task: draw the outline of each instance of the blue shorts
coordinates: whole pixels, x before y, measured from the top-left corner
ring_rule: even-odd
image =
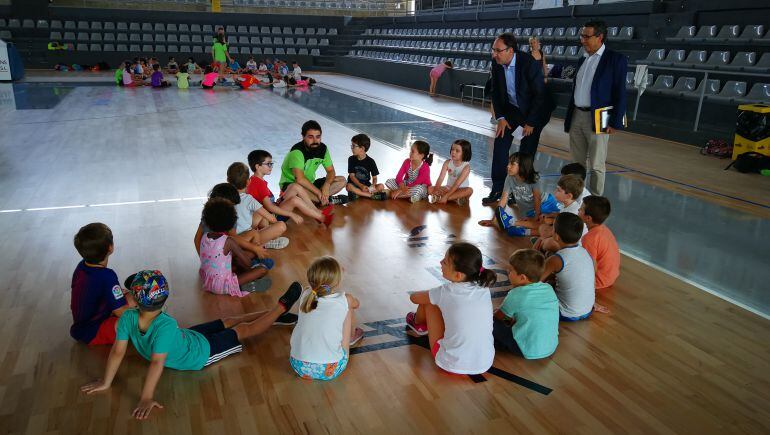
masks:
[[[555,199],[552,194],[548,194],[545,200],[541,202],[540,213],[543,214],[548,214],[561,212],[558,206],[558,203]],[[535,210],[530,210],[525,213],[525,215],[530,218],[535,217]]]
[[[333,363],[312,363],[298,360],[290,356],[290,363],[295,372],[303,379],[320,380],[332,380],[338,377],[346,368],[348,361],[348,356],[346,352],[340,361]]]
[[[573,322],[582,320],[586,319],[590,317],[593,311],[593,307],[591,311],[590,311],[586,314],[580,316],[574,317],[568,317],[560,315],[559,317],[560,321]]]

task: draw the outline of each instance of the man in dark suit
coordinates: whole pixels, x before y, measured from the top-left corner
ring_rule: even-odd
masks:
[[[528,54],[517,50],[515,35],[506,32],[497,37],[492,48],[492,57],[494,61],[492,65],[491,92],[492,103],[497,119],[496,135],[493,152],[491,173],[492,189],[488,197],[483,199],[483,205],[492,204],[500,200],[507,171],[510,148],[513,140],[513,131],[518,127],[522,127],[524,136],[521,142],[519,151],[535,155],[543,125],[545,105],[545,91],[542,64],[536,61]]]
[[[605,166],[609,137],[614,131],[623,129],[626,110],[626,91],[625,84],[628,62],[626,56],[605,47],[606,33],[606,24],[600,21],[589,21],[581,28],[580,39],[586,54],[579,62],[576,76],[573,81],[573,89],[571,101],[568,107],[564,123],[565,132],[569,133],[571,154],[574,161],[585,165],[590,174],[587,187],[593,195],[602,195],[604,190]],[[612,105],[607,133],[595,134],[594,121],[594,110]]]

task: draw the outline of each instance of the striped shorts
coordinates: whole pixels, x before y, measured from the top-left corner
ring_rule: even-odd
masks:
[[[242,344],[238,341],[237,334],[233,329],[226,328],[221,320],[216,320],[210,322],[193,326],[188,329],[201,333],[206,338],[210,346],[210,354],[209,358],[204,366],[212,364],[230,355],[241,352],[243,349]]]
[[[415,200],[424,200],[428,198],[428,187],[423,184],[419,184],[408,188],[410,196],[415,198]],[[385,184],[388,189],[393,190],[397,190],[399,187],[395,179],[388,179]]]

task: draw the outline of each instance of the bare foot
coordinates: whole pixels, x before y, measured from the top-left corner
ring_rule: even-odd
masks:
[[[493,227],[496,225],[494,220],[482,220],[477,223],[480,225],[486,227]]]
[[[609,308],[600,304],[596,303],[595,303],[593,307],[594,311],[605,314],[610,314],[611,312]]]

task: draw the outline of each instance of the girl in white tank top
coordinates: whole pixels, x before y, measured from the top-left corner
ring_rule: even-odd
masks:
[[[444,162],[438,180],[434,186],[429,187],[428,193],[433,196],[431,202],[443,204],[449,201],[456,201],[459,205],[463,205],[467,204],[468,198],[472,195],[473,191],[469,186],[469,179],[470,169],[469,162],[472,156],[471,145],[467,140],[462,139],[458,139],[451,144],[450,158]],[[446,184],[442,186],[445,176],[446,178]]]

